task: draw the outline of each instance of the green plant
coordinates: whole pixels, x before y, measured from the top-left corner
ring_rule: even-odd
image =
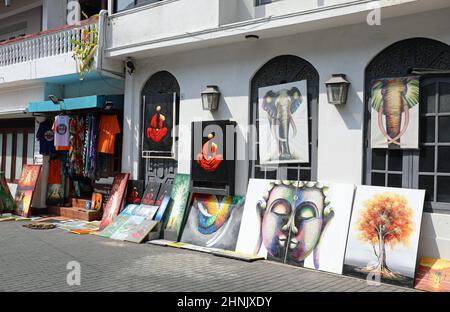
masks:
[[[97,25],[93,25],[92,29],[85,28],[81,30],[81,35],[80,40],[71,39],[71,42],[74,46],[73,53],[73,57],[77,60],[79,64],[80,80],[84,80],[85,76],[91,69],[93,65],[98,46],[98,32]],[[88,19],[87,15],[83,12],[82,14]],[[99,15],[95,15],[90,18],[92,18]]]

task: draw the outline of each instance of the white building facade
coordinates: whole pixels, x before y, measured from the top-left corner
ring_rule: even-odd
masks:
[[[304,0],[257,1],[249,0],[174,0],[139,2],[139,1],[110,1],[104,55],[111,60],[131,61],[136,69],[125,74],[124,138],[122,169],[135,179],[152,178],[163,180],[175,172],[190,173],[191,134],[190,127],[192,121],[230,119],[238,123],[236,193],[245,196],[249,178],[279,178],[328,181],[385,186],[428,189],[420,246],[420,256],[450,258],[450,172],[448,161],[450,154],[446,147],[450,141],[450,82],[448,74],[450,69],[450,5],[448,1],[406,0],[400,1]],[[265,171],[254,158],[258,140],[247,130],[256,123],[257,88],[299,80],[308,80],[311,163]],[[368,87],[371,79],[403,76],[413,73],[422,74],[422,106],[430,107],[421,118],[421,151],[372,151],[369,147],[370,138],[367,130],[370,120],[368,101]],[[141,157],[142,96],[175,91],[179,99],[179,132],[177,162],[145,160]],[[351,84],[348,100],[344,106],[329,105],[325,84],[332,74],[345,73]],[[211,112],[202,110],[201,93],[209,85],[218,85],[222,95],[219,111]]]

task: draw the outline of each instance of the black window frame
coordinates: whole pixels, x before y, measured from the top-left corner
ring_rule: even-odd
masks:
[[[370,132],[371,114],[371,108],[369,103],[371,84],[373,80],[383,78],[403,77],[410,75],[417,75],[416,71],[419,72],[436,71],[432,74],[428,73],[420,75],[421,87],[421,94],[427,84],[448,80],[450,69],[450,45],[428,38],[412,38],[395,43],[379,53],[368,65],[365,72],[365,96],[364,149],[364,165],[363,184],[390,187],[399,187],[389,182],[389,175],[401,175],[401,188],[419,189],[419,176],[424,174],[420,170],[420,150],[398,150],[393,152],[389,150],[372,150],[370,144],[371,136]],[[450,214],[450,203],[438,202],[425,200],[424,212]],[[390,170],[389,165],[392,161],[396,162],[398,167],[401,162],[401,169]],[[402,153],[401,158],[397,159],[390,157],[390,153]],[[378,158],[379,162],[375,166],[374,157],[375,153],[379,153]],[[419,129],[421,135],[423,130],[423,123],[421,118]],[[379,175],[377,183],[373,178],[374,173]],[[386,163],[379,168],[373,168],[383,163],[383,156]],[[422,94],[420,108],[424,104]],[[436,162],[432,173],[436,173]],[[434,176],[434,187],[436,187],[436,176]],[[384,184],[380,175],[384,175]],[[421,136],[420,145],[424,143]]]
[[[317,180],[318,166],[318,111],[320,80],[319,73],[313,65],[303,58],[293,55],[281,55],[270,60],[261,67],[251,80],[251,89],[249,110],[250,124],[255,126],[256,133],[250,133],[248,138],[249,144],[249,178],[281,180],[292,180],[313,181]],[[293,82],[302,80],[307,80],[308,104],[309,133],[310,155],[310,161],[307,165],[303,163],[297,164],[261,165],[258,146],[259,142],[258,133],[258,89],[264,87]]]
[[[129,8],[118,11],[117,6],[118,8],[118,0],[114,0],[113,5],[113,13],[117,13],[124,12],[128,10],[143,6],[156,3],[159,2],[166,1],[164,0],[142,0],[140,1],[145,1],[147,2],[140,3],[138,2],[139,0],[133,0],[134,3],[131,8],[130,6]]]

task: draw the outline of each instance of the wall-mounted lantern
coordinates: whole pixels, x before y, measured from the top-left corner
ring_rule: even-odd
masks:
[[[346,78],[346,74],[333,74],[331,79],[326,82],[327,94],[329,103],[335,105],[345,105],[347,101],[348,94],[350,83]]]
[[[221,94],[217,86],[212,85],[208,85],[206,90],[201,93],[202,101],[204,110],[215,111],[218,109]]]

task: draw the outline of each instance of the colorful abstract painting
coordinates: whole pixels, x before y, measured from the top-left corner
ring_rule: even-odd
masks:
[[[130,175],[127,173],[121,173],[116,175],[114,179],[110,196],[108,200],[104,209],[102,220],[100,226],[100,231],[106,228],[120,212],[122,209],[128,181]]]
[[[123,240],[139,244],[143,242],[149,234],[152,231],[157,228],[159,222],[144,218],[138,222],[128,231],[127,236]]]
[[[171,184],[163,183],[165,184],[161,184],[161,186],[159,190],[155,205],[160,206],[161,206],[166,196],[169,196],[169,199],[172,191],[173,185]]]
[[[418,270],[416,274],[416,284],[415,288],[418,289],[431,292],[450,292],[450,260],[440,259],[426,258],[422,258],[419,264]]]
[[[353,199],[354,185],[330,183],[258,180],[252,179],[249,184],[237,247],[237,251],[267,257],[268,259],[308,268],[341,274],[342,270]]]
[[[0,205],[2,208],[0,209],[0,213],[9,213],[14,211],[14,198],[13,198],[6,180],[5,176],[3,172],[0,172]]]
[[[201,194],[194,194],[193,201],[181,238],[181,242],[209,248],[215,248],[234,251],[236,249],[236,245],[241,224],[242,215],[245,201],[244,197],[221,196]]]
[[[113,220],[114,221],[97,235],[121,241],[127,240],[139,243],[146,238],[145,237],[152,228],[150,228],[150,223],[156,222],[152,220],[159,208],[155,206],[135,205],[129,205]],[[148,232],[144,232],[148,229]]]
[[[166,229],[167,231],[176,232],[179,236],[184,216],[190,193],[190,175],[186,174],[177,174],[174,180],[171,196],[172,200],[169,206],[168,211],[170,212],[167,220]]]
[[[261,164],[300,163],[309,163],[309,129],[308,112],[307,81],[296,82],[261,88],[258,90],[259,94],[258,118],[259,138],[259,155]]]
[[[374,148],[419,149],[419,96],[420,86],[419,77],[410,77],[381,79],[375,80],[372,84],[370,103],[371,107],[371,147]]]
[[[31,217],[31,206],[34,195],[35,188],[38,182],[41,170],[42,165],[24,165],[22,170],[22,174],[18,184],[14,200],[15,210],[15,214],[28,218]]]
[[[142,126],[143,124],[142,145],[143,150],[141,155],[145,158],[157,158],[161,157],[166,158],[175,158],[175,141],[173,136],[173,132],[175,124],[176,108],[176,94],[161,94],[144,98],[144,112]]]
[[[156,202],[158,198],[158,193],[162,184],[154,182],[149,182],[141,200],[141,204],[146,205],[156,205]]]
[[[126,205],[133,204],[140,204],[143,196],[144,194],[144,181],[142,180],[130,180],[128,183],[127,193],[126,200]]]
[[[344,274],[374,281],[393,284],[413,288],[420,232],[424,203],[425,191],[421,190],[403,189],[368,186],[357,186],[344,264]]]
[[[159,206],[159,208],[157,213],[155,217],[155,221],[161,222],[163,221],[166,214],[166,212],[171,200],[171,198],[169,195],[165,195]]]
[[[230,184],[234,183],[235,171],[235,134],[237,123],[232,121],[225,120],[221,121],[214,121],[192,122],[192,149],[191,172],[191,177],[193,181],[199,181],[217,183],[225,183]]]

